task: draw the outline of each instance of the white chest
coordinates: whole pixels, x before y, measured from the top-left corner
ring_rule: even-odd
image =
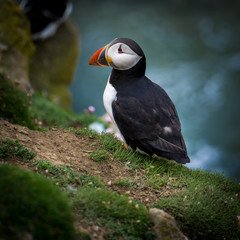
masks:
[[[110,79],[111,73],[110,76],[109,76],[107,84],[105,88],[103,96],[103,100],[104,106],[107,112],[111,118],[114,123],[115,123],[114,116],[113,118],[112,106],[112,102],[117,99],[117,93],[115,89],[111,84],[109,81]]]

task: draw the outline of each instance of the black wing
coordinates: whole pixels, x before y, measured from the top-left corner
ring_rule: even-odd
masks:
[[[134,88],[133,83],[130,87],[125,86],[125,91],[118,92],[117,96],[117,100],[113,102],[112,106],[113,110],[113,115],[116,123],[127,144],[135,150],[137,148],[151,155],[155,154],[170,159],[172,159],[180,163],[190,162],[189,157],[188,159],[185,143],[181,133],[181,125],[174,105],[168,95],[162,88],[145,77],[144,78],[141,84],[141,88]]]

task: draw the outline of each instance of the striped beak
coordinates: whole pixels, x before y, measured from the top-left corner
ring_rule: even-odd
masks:
[[[89,65],[93,65],[97,66],[106,67],[110,66],[109,63],[112,62],[111,58],[107,56],[108,46],[110,45],[106,45],[106,46],[100,49],[92,55],[92,56],[89,62]]]

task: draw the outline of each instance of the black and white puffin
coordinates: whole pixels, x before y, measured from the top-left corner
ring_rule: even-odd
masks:
[[[118,38],[96,52],[89,61],[89,65],[95,65],[104,67],[109,65],[113,68],[108,80],[103,96],[104,105],[107,112],[120,131],[127,146],[135,150],[139,150],[149,155],[157,155],[184,164],[190,162],[187,152],[186,146],[181,131],[181,126],[177,112],[173,103],[170,98],[164,90],[145,76],[146,64],[145,56],[142,50],[136,42],[127,38]]]
[[[60,0],[56,1],[48,0],[21,0],[20,6],[28,18],[30,22],[31,26],[31,31],[33,40],[44,40],[54,35],[59,26],[67,19],[70,14],[72,10],[72,3],[67,0]]]

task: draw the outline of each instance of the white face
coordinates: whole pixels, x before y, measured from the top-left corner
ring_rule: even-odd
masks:
[[[127,45],[123,43],[116,43],[108,48],[107,53],[107,57],[111,58],[112,62],[110,64],[112,67],[118,70],[127,70],[135,66],[142,57],[137,54]]]

